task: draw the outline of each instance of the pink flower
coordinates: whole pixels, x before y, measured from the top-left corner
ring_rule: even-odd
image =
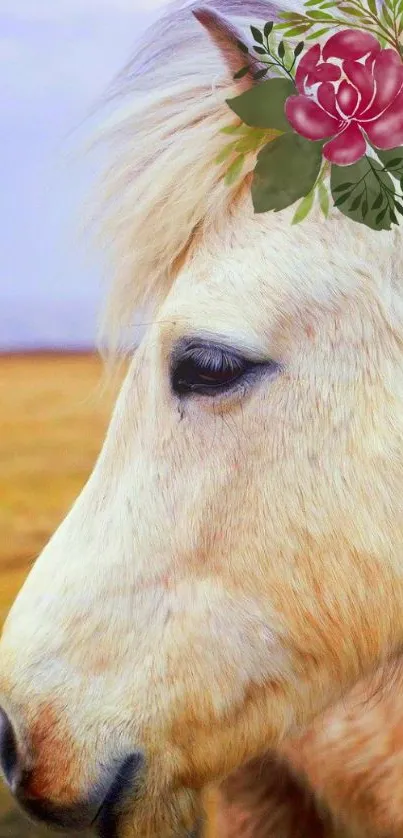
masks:
[[[296,75],[296,85],[300,95],[288,97],[285,108],[286,117],[295,131],[310,140],[332,139],[324,145],[323,154],[329,161],[338,165],[349,165],[361,159],[366,153],[366,138],[378,149],[390,149],[403,144],[403,63],[398,53],[392,49],[381,49],[377,40],[371,34],[353,30],[344,30],[332,36],[322,48],[318,44],[309,49],[299,63]]]

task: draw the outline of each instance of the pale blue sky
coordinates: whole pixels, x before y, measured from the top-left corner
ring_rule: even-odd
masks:
[[[89,257],[77,234],[76,226],[89,175],[86,161],[73,160],[66,154],[73,148],[69,136],[82,122],[111,79],[128,58],[139,34],[155,16],[164,0],[0,0],[0,100],[2,107],[0,134],[0,349],[87,344],[93,341],[100,288],[100,268]]]

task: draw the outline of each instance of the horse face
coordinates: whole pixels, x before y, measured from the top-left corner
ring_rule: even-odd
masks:
[[[170,836],[191,827],[197,811],[197,791],[296,728],[401,641],[402,452],[402,358],[386,294],[389,236],[377,233],[377,240],[347,223],[291,228],[288,217],[255,218],[247,201],[231,219],[196,242],[132,362],[99,460],[81,496],[34,566],[8,618],[0,648],[1,717],[0,728],[1,759],[9,784],[29,811],[54,822],[73,826],[98,820],[105,834],[146,835]]]

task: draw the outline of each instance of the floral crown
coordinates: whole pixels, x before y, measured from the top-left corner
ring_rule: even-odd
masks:
[[[399,41],[403,28],[403,0],[387,0],[379,12],[375,0],[306,0],[305,13],[283,12],[278,23],[268,22],[262,30],[252,25],[253,47],[238,41],[238,47],[245,57],[245,64],[234,76],[238,79],[251,73],[257,84],[226,103],[242,122],[223,128],[225,133],[235,135],[216,160],[231,160],[225,177],[229,185],[241,174],[246,154],[258,152],[252,180],[252,195],[255,212],[279,211],[299,201],[292,223],[301,222],[309,213],[317,198],[324,216],[328,215],[331,201],[344,215],[375,230],[390,230],[403,213],[403,46]],[[307,48],[304,41],[294,42],[304,35],[307,41],[316,40],[336,29],[324,43],[317,43]],[[279,31],[287,41],[279,39]]]

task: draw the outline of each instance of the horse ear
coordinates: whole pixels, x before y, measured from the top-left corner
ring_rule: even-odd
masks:
[[[193,14],[202,26],[204,26],[212,40],[218,48],[223,57],[232,77],[244,66],[249,64],[250,72],[247,76],[242,79],[243,86],[251,86],[253,83],[253,76],[263,65],[254,57],[250,50],[249,55],[244,54],[238,44],[242,43],[246,44],[249,48],[250,44],[246,42],[244,33],[228,19],[211,7],[203,5],[192,9]]]

